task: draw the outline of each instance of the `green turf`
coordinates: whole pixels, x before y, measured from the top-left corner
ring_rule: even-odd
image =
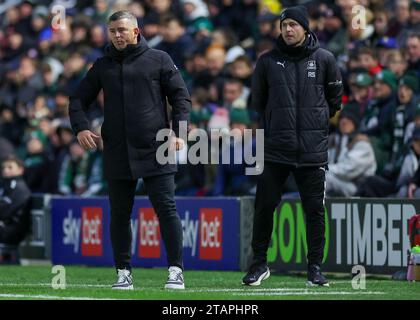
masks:
[[[389,300],[402,299],[413,299],[420,300],[420,283],[401,281],[383,280],[367,278],[365,290],[354,290],[351,285],[350,278],[330,278],[331,284],[329,288],[306,288],[304,277],[296,276],[273,275],[259,287],[245,287],[240,284],[243,273],[239,272],[207,271],[185,271],[186,290],[176,291],[163,289],[167,274],[166,269],[133,269],[135,291],[119,291],[111,290],[110,286],[115,280],[115,271],[111,268],[100,268],[73,266],[66,266],[66,290],[52,289],[51,282],[53,275],[49,266],[0,266],[0,299],[57,299],[61,298],[70,299],[75,298],[82,299],[86,298],[95,299],[150,299],[163,300],[168,299],[229,300],[250,299],[254,300],[261,299],[306,299],[385,299]]]

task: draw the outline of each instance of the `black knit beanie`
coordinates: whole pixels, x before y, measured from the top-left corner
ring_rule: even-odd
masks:
[[[280,15],[280,23],[282,23],[285,19],[289,18],[294,20],[298,22],[305,30],[309,31],[309,22],[307,9],[304,6],[300,5],[298,6],[290,7],[283,10],[283,11]]]

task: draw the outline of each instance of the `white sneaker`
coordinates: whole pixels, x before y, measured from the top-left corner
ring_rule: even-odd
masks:
[[[183,272],[181,268],[174,266],[172,266],[168,268],[169,273],[168,278],[166,283],[165,285],[165,289],[185,289],[184,282]]]
[[[118,277],[117,281],[113,286],[112,284],[112,289],[121,290],[133,290],[134,287],[133,286],[132,276],[130,271],[125,269],[118,269]]]

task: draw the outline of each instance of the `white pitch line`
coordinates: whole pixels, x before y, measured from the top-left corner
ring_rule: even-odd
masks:
[[[51,283],[28,283],[30,284],[22,283],[0,283],[0,287],[5,286],[23,286],[34,287],[38,286],[45,287],[51,287]],[[111,285],[103,285],[85,284],[66,284],[66,287],[85,288],[85,287],[88,288],[92,287],[95,288],[95,287],[100,288],[104,288],[108,287],[111,288]]]
[[[331,291],[327,288],[324,288],[328,291],[318,291],[319,288],[258,288],[233,288],[227,289],[208,288],[186,289],[179,293],[230,293],[239,296],[270,296],[303,295],[384,295],[384,292],[366,291]],[[73,288],[107,288],[111,289],[112,288],[108,285],[78,284],[66,284],[66,287]],[[25,284],[29,287],[39,286],[44,287],[49,287],[52,285],[48,283],[36,283],[32,284]],[[164,288],[149,288],[141,287],[139,288],[134,288],[134,291],[161,290]],[[22,286],[22,284],[10,283],[2,283],[0,287],[7,287]],[[66,299],[65,297],[53,296],[46,295],[45,299]],[[28,297],[38,298],[37,297],[29,295]],[[72,297],[75,299],[80,299],[77,297]],[[43,298],[42,294],[39,298]],[[91,299],[90,297],[85,299]],[[0,297],[2,297],[1,293]]]
[[[306,291],[309,289],[305,288],[247,288],[239,289],[241,288],[221,289],[215,289],[207,288],[205,289],[185,289],[191,292],[258,292],[285,291]]]
[[[244,296],[277,296],[306,295],[383,295],[387,294],[385,292],[365,291],[356,292],[338,291],[329,291],[331,292],[325,291],[321,292],[311,291],[301,292],[303,291],[291,291],[289,292],[260,292],[240,293],[236,293],[233,295]]]
[[[251,287],[243,288],[207,288],[198,288],[194,289],[186,288],[183,292],[197,293],[204,292],[254,292],[277,291],[304,291],[309,289],[305,287],[303,288],[255,288]],[[51,284],[47,283],[20,284],[14,283],[0,283],[0,287],[13,287],[17,286],[36,287],[51,287]],[[82,284],[66,284],[66,287],[71,288],[107,288],[111,289],[111,285],[104,285]],[[138,290],[155,289],[159,290],[161,288],[154,288],[140,287],[133,290]]]
[[[110,298],[101,298],[83,297],[79,297],[71,296],[67,297],[63,296],[43,295],[20,294],[0,294],[0,298],[21,298],[40,299],[44,299],[65,300],[114,300]]]

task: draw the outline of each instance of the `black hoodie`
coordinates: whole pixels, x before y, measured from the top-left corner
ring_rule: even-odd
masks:
[[[159,165],[156,160],[156,151],[160,144],[156,139],[156,134],[160,129],[169,128],[172,119],[172,128],[177,134],[179,121],[187,121],[191,105],[190,97],[183,80],[177,68],[168,54],[162,51],[149,48],[144,38],[139,36],[139,42],[134,45],[128,45],[126,49],[119,51],[111,44],[106,50],[106,56],[97,60],[81,82],[76,92],[71,96],[70,101],[69,113],[72,127],[76,135],[81,131],[89,128],[86,112],[91,104],[96,98],[102,88],[104,93],[104,120],[101,131],[104,144],[104,175],[106,179],[132,179],[176,172],[176,165]],[[172,116],[168,116],[166,99],[172,105]]]
[[[314,33],[310,31],[301,47],[288,47],[280,36],[274,49],[262,55],[257,62],[252,81],[252,107],[261,114],[261,125],[265,130],[265,160],[297,166],[321,166],[328,163],[328,137],[329,119],[341,108],[342,82],[341,75],[333,55],[326,50],[319,47],[318,41]]]

